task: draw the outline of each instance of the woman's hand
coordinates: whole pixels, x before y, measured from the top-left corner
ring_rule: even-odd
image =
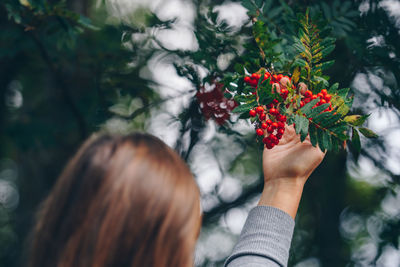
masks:
[[[287,126],[284,134],[278,145],[271,149],[264,149],[263,155],[264,185],[264,189],[260,200],[259,205],[272,206],[280,209],[286,212],[294,218],[295,218],[302,193],[303,187],[307,179],[323,159],[325,154],[318,148],[313,147],[310,142],[309,137],[302,143],[299,136],[296,134],[293,126]]]

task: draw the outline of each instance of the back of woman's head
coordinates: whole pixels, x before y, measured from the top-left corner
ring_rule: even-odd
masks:
[[[43,204],[33,235],[32,246],[29,263],[31,267],[57,266],[62,267],[99,266],[189,266],[192,262],[192,253],[200,225],[199,192],[189,169],[174,151],[157,138],[144,134],[133,134],[128,136],[101,135],[86,142],[68,164],[59,178],[53,190]]]

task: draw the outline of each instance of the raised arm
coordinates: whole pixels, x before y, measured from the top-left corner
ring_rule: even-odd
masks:
[[[294,225],[294,221],[302,194],[304,185],[310,175],[321,162],[324,157],[324,153],[318,148],[313,148],[308,138],[301,144],[299,136],[296,135],[294,126],[286,127],[285,133],[279,144],[272,149],[264,149],[263,156],[264,188],[258,206],[251,210],[244,226],[238,242],[235,247],[232,254],[226,261],[225,266],[229,267],[286,266],[288,261],[290,245],[293,233]]]

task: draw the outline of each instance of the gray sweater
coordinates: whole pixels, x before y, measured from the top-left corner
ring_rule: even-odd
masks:
[[[270,206],[257,206],[251,210],[243,228],[238,242],[234,248],[232,253],[225,262],[225,267],[268,267],[287,266],[291,241],[295,224],[294,221],[288,214],[281,210]]]

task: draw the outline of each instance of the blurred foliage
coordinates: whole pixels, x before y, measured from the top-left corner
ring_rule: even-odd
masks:
[[[26,242],[38,206],[51,188],[62,167],[84,139],[93,132],[103,129],[120,132],[146,130],[160,136],[169,131],[173,133],[170,142],[191,166],[201,188],[204,213],[203,229],[198,248],[197,266],[219,266],[230,251],[238,232],[231,224],[244,216],[262,190],[261,158],[251,126],[237,122],[238,117],[232,116],[221,125],[205,118],[199,105],[198,92],[212,90],[225,74],[240,71],[236,67],[257,49],[257,43],[251,37],[250,16],[235,26],[223,17],[223,10],[242,5],[251,14],[258,12],[272,39],[287,39],[286,33],[297,33],[292,22],[295,14],[310,7],[311,13],[321,11],[337,38],[336,47],[327,59],[336,61],[328,71],[331,81],[352,88],[355,101],[352,113],[374,113],[391,114],[392,124],[398,126],[400,115],[400,48],[399,19],[390,9],[390,1],[265,1],[255,0],[229,1],[193,0],[179,3],[193,11],[192,18],[185,27],[193,34],[193,47],[189,49],[165,42],[161,34],[179,30],[183,23],[177,18],[165,19],[163,6],[169,1],[161,1],[156,8],[143,5],[125,8],[116,1],[52,0],[2,0],[0,7],[0,267],[21,266],[25,260]],[[379,133],[380,138],[372,140],[361,139],[363,148],[358,159],[360,166],[372,166],[372,170],[366,173],[358,166],[356,154],[329,154],[306,186],[298,217],[290,261],[290,266],[358,266],[383,264],[389,252],[399,248],[400,174],[390,163],[397,155],[390,142],[393,136],[390,128]],[[170,66],[186,85],[174,95],[166,93],[166,85],[162,84],[154,62]],[[275,48],[276,56],[293,53],[288,43],[282,42]],[[213,186],[205,186],[204,180],[210,175],[204,169],[216,171]],[[166,128],[154,131],[154,125],[163,124]],[[376,120],[378,116],[370,116],[367,121]]]

